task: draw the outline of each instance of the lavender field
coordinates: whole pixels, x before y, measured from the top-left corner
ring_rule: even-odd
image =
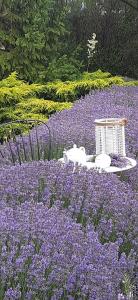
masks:
[[[136,300],[137,266],[136,254],[137,250],[138,224],[137,220],[138,204],[138,167],[116,174],[99,173],[93,170],[82,168],[72,172],[72,164],[64,165],[56,159],[28,162],[12,166],[9,160],[9,154],[4,147],[5,157],[0,157],[0,200],[0,267],[1,271],[0,284],[0,300],[89,300]],[[136,159],[138,154],[138,86],[115,86],[108,89],[94,91],[74,103],[73,108],[56,113],[49,119],[48,124],[52,137],[52,149],[59,152],[66,148],[72,147],[74,143],[78,146],[85,146],[88,155],[95,153],[95,135],[94,120],[100,118],[123,117],[129,119],[126,128],[126,150],[127,156]],[[39,125],[38,131],[41,142],[40,151],[48,144],[49,136],[43,125]],[[34,129],[31,133],[34,144],[35,140]],[[28,138],[26,136],[26,148]]]

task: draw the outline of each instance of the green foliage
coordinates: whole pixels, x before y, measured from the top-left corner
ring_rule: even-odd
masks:
[[[98,72],[90,73],[90,78],[89,77],[89,73],[86,74],[88,79],[85,79],[74,81],[61,82],[61,81],[50,83],[42,87],[42,88],[38,94],[44,97],[45,98],[54,99],[58,101],[69,101],[73,102],[79,97],[88,93],[92,90],[98,89],[102,89],[108,87],[112,85],[124,85],[124,79],[118,76],[110,77],[109,78],[110,74],[109,73],[105,73],[105,77],[102,71],[96,71]],[[102,79],[100,77],[101,75]],[[91,78],[93,78],[93,79],[89,79]]]
[[[26,112],[32,112],[34,114],[43,114],[49,116],[51,114],[56,113],[54,112],[60,111],[64,109],[70,109],[72,106],[72,104],[68,102],[68,103],[61,102],[63,103],[61,103],[48,100],[33,98],[30,99],[30,98],[26,100],[28,101],[20,102],[17,106],[17,110],[22,110]]]
[[[0,108],[2,107],[14,105],[21,101],[23,99],[28,97],[33,96],[42,88],[42,86],[37,84],[32,84],[30,85],[21,81],[17,79],[17,76],[16,71],[9,76],[9,77],[5,79],[0,82]]]
[[[124,82],[123,85],[126,86],[138,86],[138,80],[136,81],[132,81]]]
[[[86,95],[90,91],[94,89],[102,89],[108,87],[115,84],[122,85],[138,85],[138,81],[134,81],[126,82],[120,77],[114,76],[113,78],[109,73],[105,73],[99,70],[93,73],[83,73],[81,80],[69,81],[64,82],[60,81],[54,82],[50,82],[45,85],[31,84],[26,83],[18,79],[15,71],[9,77],[5,79],[0,82],[0,123],[11,121],[30,119],[40,120],[47,121],[50,115],[56,112],[60,111],[64,109],[69,109],[73,106],[71,102],[73,102],[82,95]]]
[[[0,111],[0,123],[11,121],[13,121],[17,119],[16,116],[14,116],[13,108],[9,107],[11,108],[3,107],[5,108],[1,108]]]
[[[108,80],[100,79],[96,79],[98,80],[84,80],[83,82],[83,80],[77,83],[79,84],[76,85],[77,95],[79,96],[83,95],[83,96],[88,93],[92,90],[95,89],[93,90],[97,89],[101,89],[105,88],[109,86],[109,84]]]
[[[40,120],[47,121],[48,119],[47,115],[46,115],[39,113],[34,113],[30,111],[29,112],[25,112],[25,111],[20,109],[19,111],[18,109],[14,111],[14,112],[10,110],[5,111],[4,113],[0,114],[0,121],[1,123],[6,122],[20,120],[24,120],[28,119],[35,120]]]
[[[37,88],[37,86],[33,84],[31,85],[24,85],[20,87],[16,87],[8,88],[4,87],[0,88],[0,107],[12,105],[14,105],[19,102],[24,98],[26,98],[30,96],[34,96],[36,92]]]
[[[109,86],[110,85],[123,85],[124,83],[124,79],[122,77],[118,76],[115,76],[108,79]]]
[[[36,94],[42,89],[43,85],[33,84],[28,84],[18,79],[15,71],[9,77],[5,79],[0,82],[0,123],[5,123],[11,121],[31,119],[32,120],[38,120],[46,122],[51,114],[62,110],[71,108],[72,104],[70,103],[60,103],[53,101],[35,98]],[[14,123],[13,127],[16,134],[20,134],[22,132],[26,132],[33,124],[33,122],[31,126],[20,124]],[[5,140],[7,135],[5,131],[7,127],[7,132],[9,132],[9,124],[5,128],[0,127],[0,137],[1,141]]]
[[[130,297],[130,300],[133,296],[134,289],[135,287],[132,283],[130,278],[128,274],[125,274],[125,275],[122,282],[122,289],[125,295],[130,295],[129,299]]]
[[[11,125],[8,124],[3,127],[3,126],[1,127],[0,125],[0,142],[3,142],[1,143],[8,141],[6,140],[10,138],[10,133],[13,129],[14,130],[14,134],[17,135],[18,135],[24,132],[25,133],[27,133],[29,129],[31,129],[33,125],[29,126],[24,124],[18,124],[14,123],[16,124],[12,124],[12,128]]]
[[[82,77],[82,79],[87,80],[103,79],[104,79],[108,78],[112,76],[109,72],[104,72],[99,69],[98,70],[92,73],[88,72],[83,72]]]
[[[53,59],[53,60],[49,65],[46,72],[46,80],[49,81],[55,81],[57,80],[66,81],[68,80],[73,81],[79,78],[80,78],[81,75],[80,70],[82,66],[81,66],[80,62],[74,59],[66,57],[68,56],[66,55],[65,55],[60,58],[56,60],[57,59]]]
[[[65,82],[64,84],[62,81],[59,81],[55,82],[50,82],[45,85],[43,85],[37,94],[38,94],[39,98],[51,99],[53,100],[54,98],[56,102],[57,99],[54,97],[56,97],[56,93],[59,88],[64,86]]]
[[[24,82],[23,81],[18,79],[17,76],[17,72],[15,71],[13,72],[6,78],[0,81],[0,87],[5,87],[10,88],[12,87],[24,85]]]
[[[0,40],[5,49],[0,52],[0,78],[8,74],[13,70],[17,70],[21,77],[29,81],[42,81],[46,73],[46,68],[51,60],[59,53],[61,46],[60,38],[65,36],[66,31],[64,22],[65,14],[64,9],[59,8],[56,0],[21,1],[17,0],[7,1],[9,0],[2,0],[2,4],[0,4],[0,9],[1,13],[0,18]]]
[[[77,87],[79,83],[75,82],[71,82],[69,83],[65,83],[63,86],[63,84],[57,88],[56,92],[56,96],[58,100],[63,101],[70,101],[74,102],[76,99],[78,94],[77,91]]]
[[[11,0],[0,0],[0,78],[6,77],[10,73],[15,70],[19,73],[20,77],[30,82],[38,82],[58,80],[64,81],[69,80],[73,81],[79,78],[80,71],[86,71],[88,58],[87,55],[87,44],[93,33],[96,33],[96,37],[98,41],[94,55],[89,66],[90,71],[100,68],[104,70],[108,70],[113,74],[120,74],[124,76],[129,76],[133,78],[138,78],[138,37],[137,28],[138,24],[137,11],[132,8],[121,1],[109,0],[92,0],[94,1],[87,0],[83,1],[79,0],[70,1],[62,0],[33,0],[27,1]],[[83,75],[84,80],[94,79],[85,72]],[[103,77],[94,77],[97,79],[103,79]],[[82,70],[82,63],[84,68]]]

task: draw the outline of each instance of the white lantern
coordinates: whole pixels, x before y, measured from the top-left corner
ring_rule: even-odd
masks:
[[[117,154],[122,156],[126,156],[125,147],[125,125],[127,124],[127,120],[125,119],[113,118],[110,118],[106,119],[99,119],[95,120],[95,125],[96,125],[95,129],[96,141],[96,155],[103,154],[108,154],[112,153]]]

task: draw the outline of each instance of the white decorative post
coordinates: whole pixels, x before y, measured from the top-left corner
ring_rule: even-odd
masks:
[[[103,154],[110,154],[112,153],[117,154],[122,156],[126,156],[125,147],[125,125],[127,124],[127,120],[123,118],[124,119],[114,118],[109,118],[107,119],[99,119],[95,120],[95,124],[96,146],[96,155]]]

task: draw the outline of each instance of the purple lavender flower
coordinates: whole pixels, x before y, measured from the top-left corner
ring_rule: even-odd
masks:
[[[54,204],[58,206],[58,208],[65,210],[67,215],[69,215],[84,226],[89,223],[92,223],[98,232],[100,239],[104,242],[109,240],[114,241],[121,237],[126,245],[129,242],[128,253],[135,243],[136,233],[136,225],[137,215],[136,217],[137,204],[136,200],[137,196],[128,183],[120,181],[118,177],[114,174],[99,174],[92,170],[88,171],[84,168],[73,173],[73,165],[64,165],[56,161],[39,162],[35,162],[23,164],[21,167],[17,166],[3,169],[0,175],[1,188],[0,192],[1,200],[0,204],[1,206],[2,200],[11,207],[16,209],[16,206],[25,201],[32,202],[30,201],[43,202],[48,209]]]
[[[13,289],[14,288],[9,288],[5,293],[5,295],[4,300],[17,300],[21,297],[21,293],[17,288]]]
[[[124,172],[119,177],[114,174],[99,174],[92,170],[88,171],[84,168],[73,173],[73,168],[71,164],[65,166],[55,160],[26,163],[21,166],[10,166],[9,155],[5,144],[4,148],[6,160],[0,158],[1,169],[0,178],[0,206],[1,212],[0,216],[1,252],[0,258],[2,290],[2,299],[19,299],[21,294],[22,299],[57,299],[86,299],[115,300],[122,292],[119,287],[124,274],[128,272],[131,276],[135,262],[120,254],[125,251],[127,255],[137,246],[137,168]],[[137,138],[138,132],[136,107],[138,87],[114,87],[106,90],[93,92],[76,102],[71,110],[58,113],[49,119],[49,123],[52,133],[52,148],[60,150],[64,147],[70,147],[75,143],[79,146],[85,146],[88,154],[95,153],[95,137],[94,122],[95,118],[116,117],[126,117],[129,121],[126,130],[126,148],[128,156],[137,157]],[[45,131],[44,126],[38,126],[38,133],[41,143],[40,151],[43,152],[49,140],[49,136]],[[32,130],[31,135],[34,147],[37,140]],[[113,163],[124,163],[117,157],[113,157]],[[28,136],[26,136],[26,149],[28,146]],[[19,138],[19,147],[21,147]]]
[[[21,296],[24,299],[45,299],[48,297],[51,299],[68,299],[68,296],[74,298],[78,295],[81,298],[100,299],[105,300],[110,299],[114,299],[120,291],[120,284],[124,275],[128,270],[128,264],[125,255],[122,262],[122,258],[118,259],[118,245],[114,243],[110,243],[103,245],[99,242],[97,234],[93,230],[87,229],[83,232],[80,225],[76,223],[55,207],[48,209],[41,203],[35,204],[25,202],[15,210],[4,205],[1,205],[0,225],[1,244],[2,252],[0,257],[1,275],[1,285],[4,290],[2,299],[20,299]]]
[[[114,166],[119,168],[123,168],[130,164],[129,160],[126,158],[120,155],[114,154],[110,154],[111,160],[111,166]]]

